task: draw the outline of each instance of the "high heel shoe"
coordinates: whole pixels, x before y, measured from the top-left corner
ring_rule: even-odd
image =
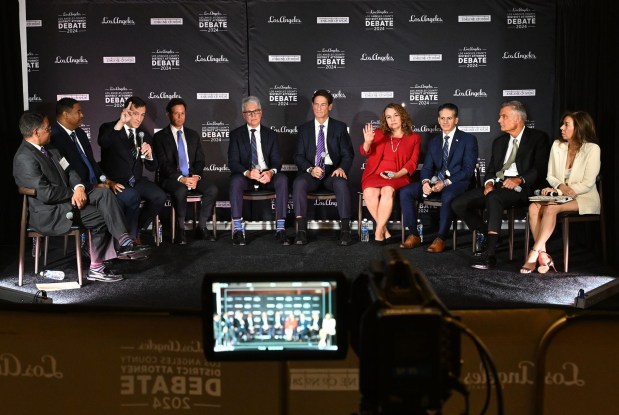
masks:
[[[527,258],[527,262],[520,268],[520,273],[522,274],[526,274],[531,273],[535,270],[537,262],[539,258],[539,255],[540,251],[533,249],[531,249],[529,254],[529,258]],[[533,252],[537,253],[537,258],[531,262],[529,260]]]
[[[538,272],[543,274],[548,272],[550,268],[551,266],[556,273],[556,269],[554,265],[554,260],[553,262],[552,258],[547,252],[543,251],[539,251],[539,255],[538,260],[539,264],[540,264],[537,270]],[[547,258],[546,259],[545,262],[542,258],[543,256]]]

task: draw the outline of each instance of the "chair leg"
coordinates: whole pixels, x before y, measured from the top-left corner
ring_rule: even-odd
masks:
[[[454,219],[453,223],[452,244],[452,250],[454,251],[456,250],[457,240],[457,219]]]
[[[530,243],[530,226],[528,218],[528,211],[525,216],[525,232],[524,239],[525,243],[524,256],[524,262],[526,262],[528,258],[529,247]]]
[[[174,243],[175,236],[176,230],[176,217],[175,210],[173,206],[171,206],[171,242]]]
[[[217,222],[216,209],[214,206],[213,208],[212,222],[213,224],[213,235],[215,239],[217,236]]]
[[[403,213],[401,213],[400,221],[401,227],[401,243],[404,243],[406,238],[405,232],[405,228],[403,220]]]
[[[358,236],[360,241],[361,239],[361,226],[363,218],[362,216],[363,200],[363,193],[359,192],[358,193]]]
[[[36,237],[35,240],[35,274],[38,274],[39,266],[40,246],[40,237]],[[47,260],[46,262],[46,257],[45,255],[44,265],[45,267]]]
[[[562,221],[563,252],[564,266],[564,272],[568,272],[569,249],[569,225],[570,225],[568,220],[564,218]]]
[[[514,209],[510,209],[508,215],[508,224],[509,238],[508,242],[509,248],[509,260],[512,261],[513,259],[514,237],[515,214],[515,213]]]
[[[44,261],[43,263],[45,267],[47,265],[47,261],[48,247],[49,237],[45,236],[44,239]],[[37,251],[37,255],[38,257],[38,253]],[[36,270],[35,272],[37,272]]]
[[[81,287],[83,284],[83,271],[82,266],[81,243],[81,236],[80,232],[77,232],[75,236],[75,243],[76,257],[78,277],[78,282]]]

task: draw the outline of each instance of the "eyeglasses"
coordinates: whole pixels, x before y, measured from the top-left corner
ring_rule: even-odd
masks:
[[[247,116],[251,117],[252,116],[257,116],[261,114],[262,112],[262,110],[260,109],[255,109],[257,110],[249,111],[243,111],[242,113]]]
[[[49,126],[42,128],[44,127],[37,128],[37,130],[43,130],[49,133],[50,133],[52,128],[48,125]]]

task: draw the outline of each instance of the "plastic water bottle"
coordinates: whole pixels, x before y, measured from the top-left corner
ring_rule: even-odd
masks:
[[[361,242],[369,242],[369,234],[368,223],[367,219],[364,218],[361,225]]]
[[[46,270],[40,272],[40,275],[46,278],[49,278],[55,280],[62,280],[65,278],[65,274],[63,271],[57,270]]]
[[[163,236],[162,225],[163,224],[159,223],[157,232],[159,244],[160,243],[163,241]]]
[[[423,242],[423,225],[420,221],[417,226],[418,234],[419,232],[420,241]]]
[[[241,229],[243,236],[244,237],[245,237],[245,233],[246,225],[245,221],[242,221],[241,224]]]
[[[80,234],[81,238],[81,247],[84,248],[86,244],[87,238],[86,233],[84,232]]]

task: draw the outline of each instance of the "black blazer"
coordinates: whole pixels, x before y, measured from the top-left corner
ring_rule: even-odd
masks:
[[[72,220],[67,219],[66,214],[72,209],[71,202],[74,187],[78,184],[83,184],[78,174],[71,167],[57,149],[50,146],[45,146],[53,159],[49,159],[33,145],[24,140],[16,152],[13,162],[13,175],[18,186],[36,189],[36,198],[31,198],[29,202],[29,225],[39,232],[52,236],[62,234],[68,231],[72,224]]]
[[[229,168],[232,174],[242,174],[251,168],[251,148],[249,131],[246,123],[231,132],[228,150],[228,162]],[[260,124],[261,151],[269,169],[275,169],[279,172],[281,171],[282,161],[280,153],[280,146],[278,138],[278,134],[274,131]]]
[[[153,137],[154,143],[154,153],[156,157],[159,169],[159,180],[162,181],[169,178],[175,180],[182,175],[179,167],[178,150],[177,145],[170,126],[170,125],[157,132]],[[184,126],[183,131],[187,145],[189,172],[190,175],[202,175],[205,165],[204,156],[199,135],[197,132]]]
[[[102,124],[99,130],[98,143],[101,149],[101,167],[109,179],[127,186],[129,178],[133,175],[137,181],[143,176],[143,165],[151,172],[155,172],[157,168],[156,156],[153,151],[153,160],[134,159],[131,154],[133,143],[129,139],[124,128],[115,131],[114,127],[117,121]],[[140,132],[144,133],[143,140],[152,146],[152,137],[141,127],[135,130],[137,136]]]
[[[353,163],[354,156],[354,152],[351,139],[348,133],[346,124],[333,118],[329,118],[326,138],[327,148],[327,152],[333,163],[333,169],[342,168],[347,175]],[[316,146],[316,134],[315,130],[314,119],[299,126],[298,129],[298,139],[297,152],[295,155],[295,162],[298,168],[299,174],[306,172],[308,168],[315,166]]]
[[[88,168],[84,162],[76,146],[71,138],[64,128],[56,122],[52,124],[51,137],[51,144],[58,149],[67,160],[71,166],[79,175],[82,181],[85,185],[87,191],[91,190],[92,186],[89,182],[90,178]],[[85,154],[93,168],[98,182],[100,181],[100,177],[104,174],[98,163],[95,160],[89,140],[85,131],[78,127],[75,131],[77,137],[83,149]]]
[[[518,170],[518,174],[524,178],[524,184],[520,186],[530,194],[536,189],[544,187],[549,157],[550,147],[549,138],[547,134],[539,130],[525,127],[518,150],[515,162]],[[509,134],[503,134],[495,139],[492,144],[491,157],[490,162],[487,166],[484,182],[488,180],[496,178],[496,173],[502,168],[508,147],[511,138]]]

